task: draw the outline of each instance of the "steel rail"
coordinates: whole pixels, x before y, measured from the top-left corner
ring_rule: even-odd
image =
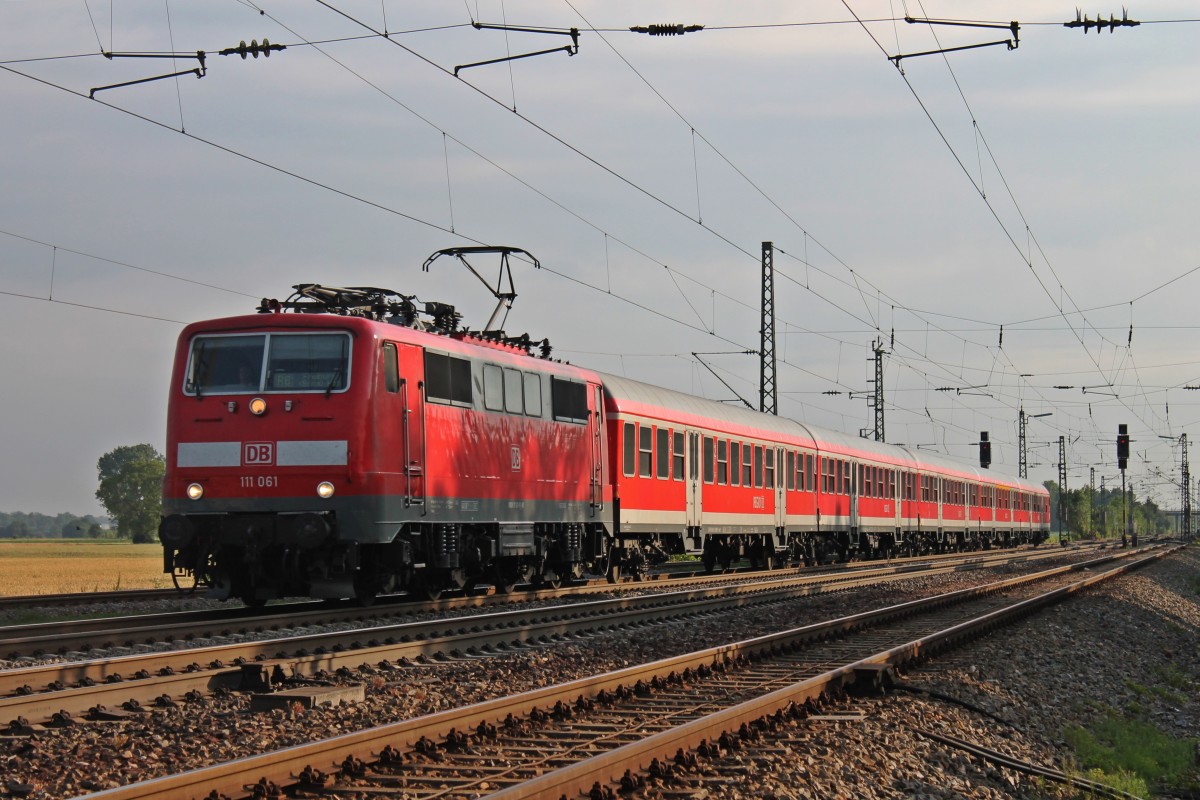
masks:
[[[68,606],[96,603],[122,602],[178,598],[185,599],[186,595],[175,589],[143,589],[139,590],[129,590],[28,595],[0,595],[0,609],[8,608]]]
[[[507,715],[522,716],[537,708],[545,709],[564,698],[589,697],[687,670],[699,670],[740,657],[766,656],[807,641],[824,639],[872,625],[994,593],[1048,576],[1093,569],[1120,556],[1109,557],[888,607],[654,662],[349,734],[86,795],[95,800],[134,800],[201,797],[213,792],[234,797],[246,796],[258,780],[291,785],[308,765],[336,767],[348,758],[369,759],[392,743],[408,746],[422,738],[439,739],[452,730],[471,730],[481,721],[502,722]],[[943,642],[949,643],[966,634],[968,626],[960,625],[825,672],[824,680],[809,680],[772,692],[753,701],[614,750],[578,765],[555,771],[494,795],[498,798],[558,797],[588,790],[600,774],[607,783],[614,765],[648,762],[653,757],[665,758],[687,743],[696,743],[748,720],[756,719],[831,686],[853,682],[857,669],[893,662],[902,663],[936,651]],[[1148,562],[1148,558],[1041,596],[1064,596],[1075,589]],[[1033,611],[1028,600],[1017,605],[1022,615]],[[983,618],[999,617],[999,611]]]

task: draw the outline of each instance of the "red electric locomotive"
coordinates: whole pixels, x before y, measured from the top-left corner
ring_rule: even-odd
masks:
[[[179,336],[169,410],[163,520],[160,527],[166,570],[189,574],[211,587],[210,596],[241,598],[252,605],[283,595],[369,598],[399,588],[417,588],[429,595],[484,579],[503,589],[534,578],[550,585],[578,575],[582,565],[602,559],[611,522],[611,487],[605,479],[601,384],[597,374],[529,355],[528,348],[458,333],[453,308],[431,303],[434,323],[422,324],[411,299],[374,289],[343,290],[301,285],[298,298],[284,304],[265,302],[260,314],[191,324]]]
[[[405,589],[432,597],[447,589],[488,581],[504,592],[524,581],[553,586],[589,571],[616,578],[678,553],[700,554],[709,568],[744,556],[764,565],[1042,542],[1048,533],[1048,495],[1043,487],[955,462],[552,361],[527,340],[461,332],[454,308],[372,288],[340,289],[302,284],[287,302],[264,301],[257,314],[191,324],[179,337],[170,395],[163,521],[159,524],[166,571],[208,586],[210,597],[238,597],[253,606],[277,596],[356,597],[367,603],[379,593]]]

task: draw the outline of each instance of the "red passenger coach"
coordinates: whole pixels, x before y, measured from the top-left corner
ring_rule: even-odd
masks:
[[[801,559],[806,563],[1044,542],[1048,529],[1048,498],[1045,488],[938,456],[871,441],[609,375],[603,375],[615,496],[616,552],[627,569],[674,553],[700,554],[709,570],[744,556],[761,565]],[[1013,503],[1026,510],[1010,512]]]

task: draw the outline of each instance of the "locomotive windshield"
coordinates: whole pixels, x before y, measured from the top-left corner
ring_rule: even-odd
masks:
[[[200,336],[193,340],[184,392],[197,395],[272,392],[326,392],[343,391],[348,387],[350,342],[349,335],[342,333],[286,333]]]

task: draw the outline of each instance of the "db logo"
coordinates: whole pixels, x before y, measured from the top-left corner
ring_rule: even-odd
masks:
[[[273,460],[274,444],[270,442],[248,442],[243,444],[243,464],[248,466],[273,465]]]
[[[521,452],[519,446],[513,445],[511,448],[511,469],[514,471],[521,471]]]

